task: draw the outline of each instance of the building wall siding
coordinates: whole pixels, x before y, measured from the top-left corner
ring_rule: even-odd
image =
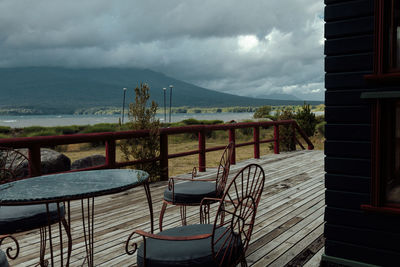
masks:
[[[360,204],[369,204],[371,195],[371,108],[368,102],[360,98],[361,93],[372,91],[382,90],[382,88],[369,83],[364,79],[364,75],[373,73],[374,39],[374,0],[325,0],[325,57],[325,89],[326,118],[325,167],[326,172],[325,181],[326,188],[325,233],[326,240],[325,249],[325,255],[379,265],[394,266],[400,260],[400,216],[378,214],[365,212],[360,209]],[[394,86],[384,88],[384,90],[399,90]]]

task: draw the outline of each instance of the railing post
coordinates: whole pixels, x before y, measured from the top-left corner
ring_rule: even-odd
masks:
[[[105,144],[106,146],[106,164],[107,168],[113,168],[115,167],[116,159],[116,144],[115,140],[106,140]]]
[[[280,125],[276,124],[274,126],[274,152],[275,154],[279,154],[280,153],[279,142],[279,126]]]
[[[165,181],[169,179],[168,158],[168,135],[166,134],[160,134],[160,179]]]
[[[231,164],[236,164],[236,156],[235,135],[235,130],[234,128],[230,128],[229,131],[229,143],[233,143],[233,149],[232,153]]]
[[[291,149],[295,151],[296,149],[296,137],[295,126],[294,121],[292,124],[291,122],[292,134],[292,140]]]
[[[28,148],[29,168],[29,173],[30,177],[39,176],[41,175],[41,156],[40,145],[34,145]]]
[[[201,130],[203,131],[199,131],[198,136],[198,142],[199,158],[198,162],[199,166],[199,171],[201,172],[205,172],[206,170],[206,141],[205,130]]]
[[[260,157],[260,138],[259,133],[260,135],[259,127],[257,126],[253,128],[253,132],[254,146],[254,157],[255,159],[259,159]]]

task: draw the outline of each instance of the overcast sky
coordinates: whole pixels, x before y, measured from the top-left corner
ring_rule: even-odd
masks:
[[[323,45],[323,0],[135,0],[34,0],[0,0],[0,67],[35,66],[92,67],[140,67],[162,72],[169,76],[211,89],[235,94],[260,97],[272,93],[286,93],[295,95],[303,99],[322,100],[324,96]]]

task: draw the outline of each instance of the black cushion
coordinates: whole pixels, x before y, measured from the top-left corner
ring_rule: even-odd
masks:
[[[216,186],[214,182],[208,182],[192,181],[188,182],[179,183],[174,185],[174,202],[173,197],[172,191],[167,188],[164,192],[164,199],[169,202],[177,203],[182,204],[199,204],[204,197],[210,197],[214,198],[218,196],[216,196]]]
[[[37,205],[11,206],[0,206],[0,234],[11,234],[30,230],[38,228],[44,226],[48,224],[48,220],[47,216],[46,205],[42,204]],[[49,204],[50,218],[50,222],[54,223],[59,221],[57,206],[55,203]],[[64,205],[60,203],[60,210],[61,218],[64,218],[65,212]]]
[[[211,237],[206,239],[186,241],[172,241],[147,238],[146,241],[146,266],[155,266],[159,267],[164,266],[216,266],[215,261],[214,263],[212,252]],[[198,224],[179,227],[166,230],[159,233],[160,235],[181,236],[186,236],[212,233],[213,229],[213,225],[207,224]],[[144,251],[143,243],[138,247],[137,260],[138,266],[144,266]],[[237,258],[240,254],[237,249],[240,247],[240,238],[238,238],[238,242],[235,247],[234,251],[227,253]],[[225,242],[224,236],[219,243],[218,241],[214,251],[218,251],[221,246],[227,247],[229,242]],[[223,235],[227,228],[219,228],[215,234],[216,240]],[[222,258],[223,254],[218,257]]]
[[[9,267],[9,266],[6,255],[5,254],[1,249],[0,252],[0,267]]]

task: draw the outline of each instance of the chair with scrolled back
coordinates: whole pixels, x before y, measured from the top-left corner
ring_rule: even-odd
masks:
[[[250,164],[243,168],[233,179],[220,199],[208,198],[203,198],[200,208],[201,224],[197,224],[173,228],[154,234],[139,230],[134,231],[129,237],[126,243],[126,252],[131,255],[137,251],[137,260],[138,266],[221,266],[235,266],[241,262],[242,266],[247,266],[245,254],[249,244],[255,221],[257,209],[264,186],[265,176],[263,169],[258,164]],[[210,206],[217,201],[218,207],[214,221],[210,225]],[[142,236],[143,242],[138,246],[133,242],[135,234]]]
[[[168,186],[164,192],[163,205],[161,209],[159,220],[159,225],[160,231],[162,231],[163,217],[168,204],[180,206],[180,210],[182,225],[186,225],[186,206],[199,206],[204,197],[220,198],[224,191],[230,170],[231,160],[234,143],[229,143],[224,150],[219,163],[217,173],[215,178],[207,179],[195,179],[197,172],[196,168],[193,169],[192,174],[192,178],[170,178],[169,181]],[[183,181],[180,183],[176,183],[176,181]]]
[[[65,212],[64,205],[60,205],[59,209],[56,204],[48,204],[48,208],[43,204],[39,204],[37,205],[5,206],[0,206],[0,237],[39,228],[44,231],[46,226],[60,221],[64,224],[66,223],[64,218]],[[0,184],[4,184],[23,179],[29,178],[28,169],[28,160],[26,156],[19,151],[10,148],[0,147]],[[41,244],[41,264],[44,264],[44,251],[45,247],[42,247],[42,241]],[[4,256],[4,252],[0,257]],[[6,256],[10,256],[8,252]]]

